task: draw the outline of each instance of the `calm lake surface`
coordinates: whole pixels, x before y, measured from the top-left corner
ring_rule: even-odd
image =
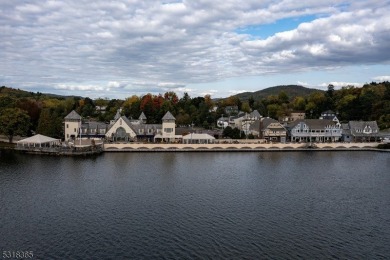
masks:
[[[32,251],[36,259],[145,259],[155,258],[178,259],[206,258],[219,259],[287,259],[330,259],[390,259],[390,154],[377,152],[324,152],[198,153],[108,153],[92,158],[75,158],[26,155],[2,151],[0,157],[0,251]]]

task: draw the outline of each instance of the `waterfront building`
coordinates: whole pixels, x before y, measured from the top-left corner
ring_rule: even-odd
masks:
[[[291,114],[279,118],[279,121],[286,123],[291,122],[298,120],[302,120],[305,119],[305,112],[303,111],[294,111],[290,113]]]
[[[287,131],[285,127],[279,122],[278,121],[271,118],[262,118],[259,123],[260,134],[260,138],[268,141],[277,142],[286,142]]]
[[[175,131],[176,127],[175,120],[176,120],[174,116],[168,111],[163,117],[162,119],[162,123],[161,132],[157,133],[154,138],[154,141],[160,142],[161,141],[168,142],[172,142],[181,141],[182,137],[182,135],[176,135]]]
[[[320,117],[318,118],[321,119],[331,120],[337,123],[339,123],[339,121],[337,117],[337,115],[334,111],[330,110],[329,110],[322,112]]]
[[[127,117],[123,116],[120,116],[120,117],[116,119],[114,123],[111,126],[105,135],[106,138],[112,141],[123,141],[127,142],[132,141],[136,138],[136,134],[133,128],[132,124]]]
[[[346,142],[363,142],[378,141],[380,137],[379,128],[376,121],[349,121],[348,123],[344,124],[342,124],[342,140]]]
[[[81,137],[94,138],[104,138],[109,126],[107,123],[94,121],[83,121],[81,125]]]
[[[297,120],[287,125],[289,137],[294,142],[336,142],[341,140],[342,132],[341,125],[331,120],[321,119],[306,119],[304,120]]]
[[[76,139],[78,137],[79,137],[81,125],[81,117],[77,112],[73,110],[64,118],[64,122],[65,126],[64,127],[65,141],[68,141]]]
[[[143,111],[137,120],[130,120],[125,116],[121,116],[121,111],[118,110],[113,120],[111,120],[109,124],[103,122],[89,121],[83,121],[81,116],[74,110],[65,117],[65,141],[73,141],[77,138],[104,138],[110,141],[118,142],[143,141],[149,142],[158,141],[173,142],[181,139],[182,135],[176,135],[175,130],[176,128],[175,119],[172,114],[168,111],[162,119],[162,124],[146,124],[147,119]]]

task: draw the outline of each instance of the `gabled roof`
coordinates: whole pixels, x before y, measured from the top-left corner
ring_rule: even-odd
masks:
[[[135,134],[139,135],[139,131],[140,129],[144,129],[145,133],[144,131],[143,135],[154,135],[157,131],[158,130],[162,129],[162,125],[160,124],[142,124],[136,125],[132,124],[132,129],[137,133]],[[152,129],[153,130],[152,133],[148,133],[148,129]]]
[[[121,116],[120,119],[122,119],[125,124],[133,131],[135,132],[134,130],[134,126],[126,116]],[[111,125],[107,132],[109,132],[115,125],[118,121],[119,117],[115,122],[115,123]]]
[[[89,121],[82,123],[82,128],[97,129],[97,128],[102,129],[104,129],[108,127],[108,124],[107,124],[103,122]]]
[[[175,120],[175,117],[168,111],[164,116],[162,119],[163,120]]]
[[[139,120],[146,120],[147,118],[144,113],[143,111],[139,117]]]
[[[65,118],[65,120],[81,120],[81,116],[74,110],[72,110]]]
[[[293,128],[302,122],[306,124],[309,128],[310,129],[324,129],[326,126],[331,125],[336,125],[336,122],[332,121],[333,120],[321,119],[304,119],[300,120],[296,120],[288,125],[288,128],[291,129]]]
[[[376,121],[350,121],[349,123],[351,134],[355,135],[356,136],[360,136],[377,135],[379,130],[378,126]],[[370,132],[363,132],[366,128],[367,127],[369,131]]]
[[[274,119],[270,118],[265,118],[261,119],[262,128],[264,129],[268,127],[271,123],[278,123],[278,121]]]
[[[114,120],[116,120],[120,118],[121,118],[120,112],[119,109],[118,109],[116,114],[114,118]]]
[[[369,126],[373,129],[378,129],[377,122],[375,121],[351,121],[350,120],[349,125],[352,130],[353,128],[358,129],[363,129],[367,126]]]
[[[262,128],[261,130],[268,129],[266,128],[271,129],[275,131],[286,131],[286,130],[280,122],[274,119],[270,118],[264,118],[261,120]],[[271,124],[274,124],[272,127]]]
[[[348,123],[342,123],[341,126],[342,129],[345,130],[349,130],[350,128]]]
[[[252,118],[260,118],[261,116],[259,112],[257,111],[259,110],[255,110],[251,112],[249,116]]]
[[[333,115],[337,114],[335,112],[331,110],[328,110],[321,113],[322,114],[335,114]]]
[[[131,129],[133,125],[131,123],[129,119],[125,116],[122,116],[120,117]]]
[[[23,143],[31,143],[40,144],[52,142],[56,142],[60,140],[61,139],[56,139],[46,136],[39,134],[38,134],[31,137],[23,139],[17,142],[18,143],[22,144]]]
[[[260,128],[260,120],[258,120],[254,121],[251,125],[250,123],[249,130],[253,131],[254,130],[258,132]]]

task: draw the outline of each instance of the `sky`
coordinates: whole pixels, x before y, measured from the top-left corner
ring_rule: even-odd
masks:
[[[124,0],[120,1],[98,0],[13,0],[0,2],[0,85],[35,92],[51,93],[63,95],[76,95],[93,98],[118,98],[123,99],[132,95],[159,94],[174,90],[180,97],[186,92],[192,97],[209,95],[213,98],[227,97],[241,92],[254,91],[278,85],[296,84],[311,88],[326,89],[330,83],[337,88],[348,85],[361,86],[366,83],[390,80],[390,1],[386,0],[277,0],[209,0],[177,1]]]

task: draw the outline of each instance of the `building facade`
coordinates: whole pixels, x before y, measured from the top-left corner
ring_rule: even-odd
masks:
[[[64,129],[65,141],[69,141],[74,140],[79,137],[80,137],[81,123],[82,125],[81,117],[77,112],[73,110],[64,118]]]
[[[379,132],[379,128],[376,121],[350,121],[347,123],[342,125],[342,140],[346,142],[366,142],[379,141],[381,136]]]
[[[287,126],[290,139],[293,142],[337,142],[341,140],[342,132],[341,125],[331,120],[319,119],[307,119],[303,120],[297,120],[291,123]]]

